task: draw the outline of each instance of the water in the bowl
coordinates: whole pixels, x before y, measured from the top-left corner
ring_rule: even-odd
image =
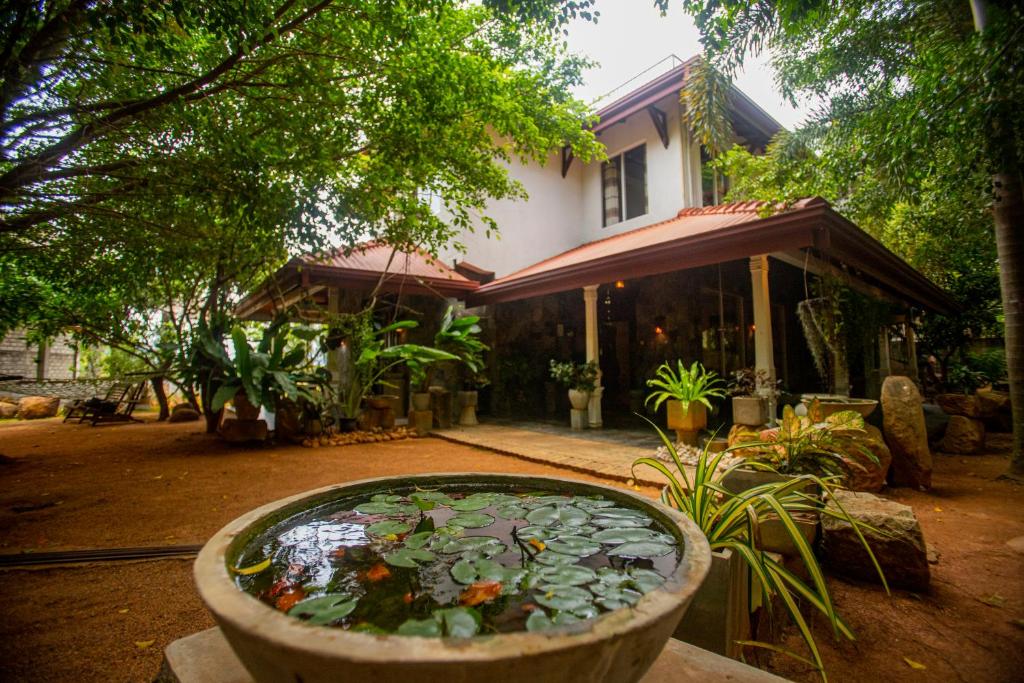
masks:
[[[292,517],[273,526],[246,546],[232,569],[240,588],[279,610],[312,623],[370,632],[408,635],[466,637],[480,634],[543,630],[594,618],[605,612],[629,606],[662,583],[677,567],[682,550],[675,536],[644,511],[602,498],[516,491],[476,490],[466,488],[377,494],[368,499],[339,501]]]

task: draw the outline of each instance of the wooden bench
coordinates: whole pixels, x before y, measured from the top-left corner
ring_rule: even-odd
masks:
[[[147,380],[136,383],[122,382],[116,382],[110,386],[105,396],[76,401],[68,408],[64,422],[77,417],[80,424],[88,420],[93,427],[100,423],[115,422],[140,421],[131,414],[141,401],[145,390]]]

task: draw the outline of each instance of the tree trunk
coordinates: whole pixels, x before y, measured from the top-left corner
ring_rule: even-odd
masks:
[[[165,389],[164,379],[163,375],[158,377],[151,377],[150,381],[159,405],[159,410],[158,421],[164,421],[168,419],[170,415],[168,401]]]
[[[1024,200],[1021,193],[1021,181],[1019,172],[993,174],[995,201],[993,210],[1005,325],[1005,345],[1012,409],[1013,435],[1013,452],[1010,468],[1010,476],[1024,478],[1024,309],[1024,266]]]
[[[1014,109],[1019,105],[995,94],[988,110],[986,147],[992,164],[993,212],[1005,330],[1004,334],[1013,423],[1013,451],[1008,477],[1024,480],[1024,309],[1024,270],[1021,266],[1024,255],[1024,199],[1022,195],[1021,171],[1013,125]],[[994,59],[986,76],[988,90],[993,93],[1006,93],[1002,80],[1012,76],[1002,59]],[[989,24],[987,0],[971,0],[971,7],[976,29],[984,39],[991,40],[993,33]]]

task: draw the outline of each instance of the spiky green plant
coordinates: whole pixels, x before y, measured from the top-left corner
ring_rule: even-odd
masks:
[[[650,403],[653,399],[655,411],[667,400],[679,400],[682,405],[683,416],[688,414],[690,404],[696,402],[703,404],[707,409],[712,409],[710,398],[725,398],[725,385],[715,372],[707,370],[696,360],[689,369],[678,359],[676,371],[668,361],[659,367],[654,378],[647,381],[648,386],[657,389],[647,397],[645,403]]]
[[[741,644],[773,650],[796,658],[816,668],[823,680],[827,679],[819,649],[799,603],[804,603],[826,616],[835,634],[854,640],[854,634],[838,614],[828,589],[824,574],[811,547],[801,533],[794,519],[795,514],[827,515],[849,523],[870,557],[887,592],[888,588],[884,575],[863,534],[863,530],[879,531],[852,518],[831,494],[836,488],[836,478],[804,474],[781,481],[763,484],[739,493],[730,492],[721,483],[723,476],[740,465],[775,472],[769,465],[744,463],[718,471],[718,464],[730,449],[713,455],[706,448],[701,452],[691,479],[671,440],[652,422],[675,465],[675,473],[663,462],[650,457],[638,458],[633,465],[633,475],[638,466],[651,467],[664,476],[668,485],[662,491],[662,502],[690,517],[700,528],[707,538],[712,551],[731,550],[746,563],[757,580],[765,604],[770,610],[774,596],[779,598],[798,629],[810,653],[810,659],[769,643],[743,640]],[[809,581],[804,581],[759,547],[759,527],[767,519],[780,520],[807,570]],[[824,498],[806,492],[815,485],[823,492]],[[831,497],[834,507],[824,502]]]

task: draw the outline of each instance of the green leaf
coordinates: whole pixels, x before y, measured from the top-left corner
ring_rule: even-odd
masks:
[[[432,561],[436,559],[436,554],[424,549],[403,548],[396,551],[389,553],[384,556],[384,561],[388,564],[398,567],[411,568],[417,567],[419,563]]]
[[[654,541],[635,541],[621,544],[610,550],[607,554],[611,556],[650,558],[667,555],[675,550],[673,546]]]
[[[602,543],[614,545],[632,541],[648,540],[655,538],[665,536],[650,529],[641,527],[627,527],[625,528],[612,528],[604,529],[593,534],[591,538]]]
[[[434,613],[435,618],[440,618],[444,625],[445,634],[450,637],[461,638],[466,638],[474,636],[479,632],[482,621],[480,613],[476,609],[465,607],[456,607],[438,611]]]
[[[442,634],[442,624],[437,620],[432,618],[422,620],[410,619],[404,622],[396,629],[395,633],[404,636],[431,637],[440,637]]]
[[[366,526],[365,533],[376,536],[397,535],[406,533],[412,529],[411,525],[405,522],[390,520],[385,520]]]
[[[579,536],[562,536],[555,540],[547,541],[546,544],[548,550],[558,553],[580,557],[588,557],[601,551],[601,544],[585,537]]]
[[[597,578],[595,571],[587,567],[576,565],[554,565],[542,567],[536,571],[539,577],[544,581],[550,584],[569,586],[579,586],[584,585],[593,581]]]
[[[494,517],[487,514],[467,512],[455,515],[448,520],[446,524],[451,527],[464,528],[481,528],[489,526],[495,522]]]
[[[535,600],[543,606],[558,610],[569,611],[586,607],[592,604],[595,598],[591,592],[585,589],[573,586],[544,585],[535,596]]]
[[[332,594],[300,601],[288,611],[289,616],[308,617],[307,622],[318,625],[326,625],[348,616],[354,610],[358,603],[358,599],[346,594]]]
[[[435,531],[424,531],[420,532],[414,533],[406,537],[403,542],[404,546],[411,549],[420,549],[427,545],[435,535]]]

